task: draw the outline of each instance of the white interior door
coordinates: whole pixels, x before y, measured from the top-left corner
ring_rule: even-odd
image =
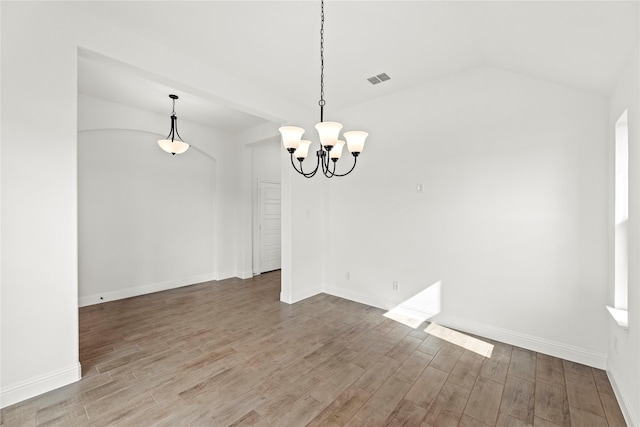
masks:
[[[260,209],[260,220],[259,224],[260,234],[260,255],[259,272],[261,273],[279,269],[281,268],[281,194],[280,183],[261,181],[259,185]]]

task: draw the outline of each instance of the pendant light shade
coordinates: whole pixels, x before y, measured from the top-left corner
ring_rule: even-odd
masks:
[[[158,144],[164,151],[173,155],[177,154],[181,154],[187,151],[190,146],[189,144],[183,141],[178,132],[177,125],[177,117],[175,113],[175,100],[179,98],[177,95],[171,94],[169,96],[173,101],[173,108],[171,118],[171,129],[169,134],[166,138],[162,140],[158,140]]]
[[[311,143],[311,141],[307,140],[301,140],[298,147],[293,154],[294,157],[300,160],[300,159],[304,159],[307,157],[309,148]]]
[[[158,140],[159,146],[166,152],[174,155],[177,154],[181,154],[187,151],[190,145],[182,141],[176,139],[174,140],[164,139],[166,140]]]
[[[341,158],[342,153],[345,143],[346,142],[342,140],[338,140],[336,144],[330,152],[330,158],[334,161],[336,161]]]
[[[345,132],[344,135],[349,150],[352,154],[356,156],[361,153],[364,147],[365,141],[368,135],[368,132],[358,131],[352,131],[348,132]]]
[[[282,136],[282,141],[285,149],[291,153],[293,153],[297,149],[300,142],[302,136],[305,131],[303,128],[292,126],[285,126],[278,128]]]
[[[319,137],[321,145],[326,148],[335,146],[337,142],[339,135],[343,125],[337,122],[321,122],[315,125],[315,127],[318,132]]]

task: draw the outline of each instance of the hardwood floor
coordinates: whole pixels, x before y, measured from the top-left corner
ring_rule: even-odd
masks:
[[[383,316],[385,311],[327,295],[319,295],[293,305],[279,303],[280,272],[273,272],[247,280],[235,279],[206,283],[80,309],[80,358],[84,373],[81,381],[1,410],[3,426],[58,425],[66,426],[105,425],[143,426],[148,425],[174,426],[179,425],[226,426],[252,425],[309,426],[527,426],[546,427],[569,426],[626,426],[605,372],[490,340],[467,336],[430,325],[431,334],[424,331],[426,323],[416,330]],[[462,338],[463,347],[444,340],[448,336]],[[490,357],[481,355],[477,348],[493,346]]]

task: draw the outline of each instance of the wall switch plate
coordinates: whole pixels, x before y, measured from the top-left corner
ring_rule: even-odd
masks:
[[[345,276],[346,280],[350,280],[350,272],[346,272]]]
[[[399,285],[398,281],[393,281],[392,285],[392,289],[395,291],[398,291],[399,289]]]
[[[419,183],[416,185],[416,189],[417,193],[423,193],[423,185],[422,183]]]

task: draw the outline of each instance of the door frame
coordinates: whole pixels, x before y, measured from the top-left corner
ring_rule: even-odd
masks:
[[[254,276],[261,274],[261,264],[262,260],[261,247],[262,242],[260,224],[262,212],[261,200],[262,192],[262,188],[264,184],[276,184],[281,186],[281,182],[272,180],[260,179],[260,178],[256,180],[256,190],[254,200],[254,206],[253,213],[254,211],[253,230],[253,254],[252,271]]]

